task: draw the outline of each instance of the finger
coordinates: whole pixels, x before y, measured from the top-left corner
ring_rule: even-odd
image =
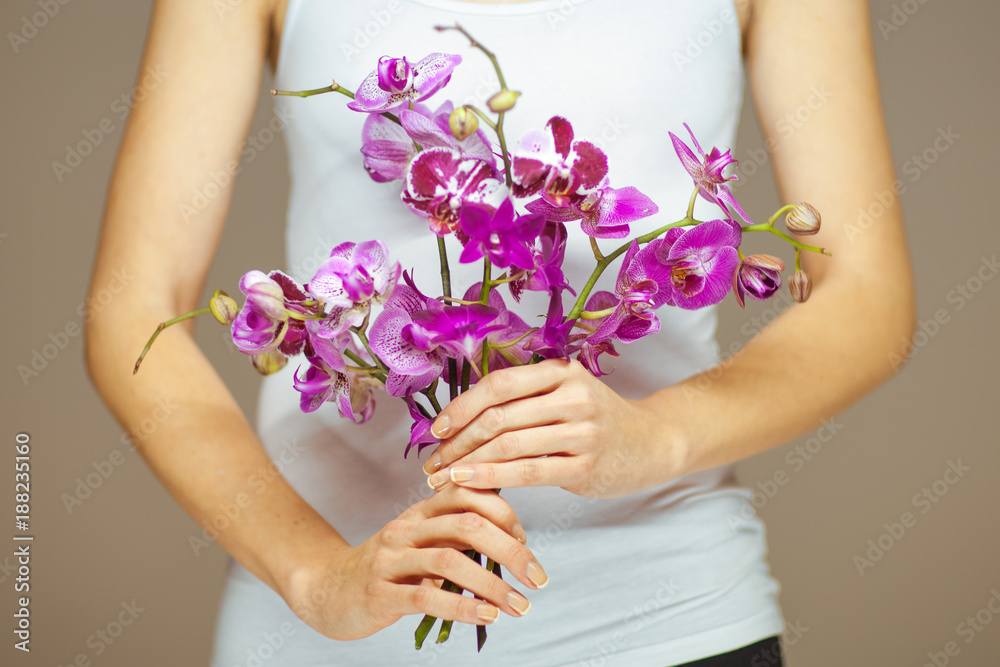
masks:
[[[525,597],[506,582],[460,551],[452,548],[423,548],[410,551],[415,557],[405,564],[407,574],[420,573],[430,576],[438,576],[448,580],[488,602],[508,614],[516,617],[524,615],[530,609],[530,604]]]
[[[491,406],[476,416],[474,420],[448,440],[439,445],[424,464],[423,471],[430,475],[440,468],[448,466],[504,433],[558,423],[567,419],[566,402],[560,399],[560,393],[558,389],[549,393]],[[517,458],[517,455],[504,458]]]
[[[452,477],[452,470],[464,469],[473,464],[484,463],[495,463],[548,456],[574,454],[572,450],[574,426],[566,424],[554,424],[505,432],[444,468],[435,472],[428,477],[428,484],[433,488],[440,491],[447,483],[455,481]]]
[[[428,499],[415,504],[399,518],[426,520],[436,516],[466,512],[478,514],[505,531],[521,543],[526,543],[526,536],[513,509],[506,500],[492,490],[472,489],[452,485]]]
[[[390,607],[396,615],[415,614],[427,614],[436,618],[480,625],[487,625],[495,621],[499,615],[498,608],[492,604],[456,593],[445,591],[439,588],[418,585],[392,584],[389,589],[390,593]]]
[[[525,585],[536,589],[545,583],[538,578],[538,572],[545,572],[530,549],[478,514],[468,512],[437,517],[421,522],[409,535],[412,546],[420,548],[445,547],[461,550],[472,548],[503,566]]]
[[[542,457],[522,458],[511,461],[495,463],[459,464],[438,472],[434,475],[447,476],[447,481],[453,484],[472,488],[489,489],[534,486],[559,486],[564,488],[574,484],[578,486],[581,475],[579,468],[581,464],[579,456],[552,455]]]
[[[564,360],[548,360],[537,364],[501,369],[488,374],[467,391],[463,393],[450,403],[437,417],[432,427],[432,432],[436,437],[444,438],[457,432],[469,423],[484,410],[494,405],[550,391],[562,382],[569,366]]]

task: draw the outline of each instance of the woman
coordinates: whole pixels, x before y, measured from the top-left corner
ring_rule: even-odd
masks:
[[[125,264],[136,284],[88,325],[87,349],[90,374],[112,411],[124,424],[139,420],[166,394],[181,406],[139,449],[183,509],[204,526],[235,502],[242,510],[216,538],[235,559],[221,610],[214,664],[325,665],[337,664],[710,665],[780,664],[778,585],[768,573],[763,525],[744,511],[750,492],[735,485],[731,464],[815,429],[893,373],[887,354],[914,329],[912,282],[900,213],[896,203],[864,234],[847,234],[853,214],[894,180],[872,57],[866,3],[856,0],[729,0],[537,1],[399,0],[387,3],[265,0],[218,3],[176,0],[157,3],[143,63],[170,73],[134,110],[111,185],[93,286]],[[523,91],[506,129],[514,139],[559,113],[571,120],[578,136],[601,140],[614,184],[638,186],[668,216],[684,210],[692,186],[673,155],[667,135],[688,121],[704,147],[733,145],[745,63],[783,201],[809,201],[824,213],[823,231],[810,242],[830,249],[834,257],[802,257],[814,285],[809,303],[792,307],[723,364],[714,338],[715,310],[660,312],[663,331],[623,349],[613,374],[598,381],[576,362],[552,361],[493,374],[448,406],[433,428],[445,441],[423,464],[399,456],[409,426],[403,402],[382,398],[373,420],[359,427],[338,418],[332,405],[304,416],[291,384],[295,363],[264,381],[256,433],[193,340],[190,326],[163,336],[135,378],[130,366],[155,324],[197,307],[225,218],[230,190],[192,210],[188,199],[217,173],[234,170],[251,118],[265,60],[275,68],[278,89],[323,87],[332,77],[351,89],[384,54],[419,59],[434,50],[462,54],[463,61],[439,99],[481,104],[496,90],[490,64],[456,34],[430,30],[457,21],[499,54],[509,85]],[[286,271],[303,282],[335,243],[380,238],[429,290],[437,270],[428,231],[396,199],[396,186],[372,182],[359,166],[361,116],[345,109],[340,95],[278,99],[293,170]],[[422,613],[457,620],[451,641],[414,652],[411,633]],[[577,287],[593,265],[588,245],[567,249],[566,276]],[[503,582],[460,553],[470,546],[496,559],[511,573]],[[502,612],[481,655],[472,656],[470,626],[495,623]],[[436,588],[445,577],[480,595],[482,601]],[[478,269],[453,265],[457,285],[474,283]],[[712,205],[699,201],[696,217],[713,216]]]

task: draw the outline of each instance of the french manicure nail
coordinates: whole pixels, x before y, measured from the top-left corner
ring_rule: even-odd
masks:
[[[431,430],[433,435],[438,438],[443,438],[448,435],[451,429],[450,424],[450,417],[446,414],[440,414],[437,418],[433,425]]]
[[[508,603],[511,608],[521,616],[525,615],[531,609],[531,604],[529,600],[519,593],[515,591],[510,591],[507,596]]]
[[[533,584],[539,588],[543,588],[549,583],[549,578],[540,565],[536,562],[532,561],[527,565],[526,572],[528,578]]]
[[[441,489],[449,480],[448,474],[442,470],[429,476],[427,480],[428,485],[434,490],[437,491]]]
[[[450,469],[450,478],[452,482],[458,483],[471,481],[474,476],[474,472],[473,468],[461,467]]]
[[[486,604],[481,604],[476,606],[476,614],[478,618],[489,623],[491,623],[497,620],[500,611],[494,606]]]
[[[429,475],[433,474],[442,464],[442,460],[440,454],[434,452],[423,465],[424,472]]]

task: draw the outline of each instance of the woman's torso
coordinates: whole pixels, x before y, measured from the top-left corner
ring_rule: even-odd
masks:
[[[289,0],[276,85],[291,90],[322,87],[333,79],[353,89],[385,54],[417,59],[437,50],[463,57],[448,86],[426,103],[433,109],[444,99],[480,105],[498,88],[490,62],[456,32],[438,33],[431,26],[459,22],[499,56],[508,85],[524,93],[505,122],[509,143],[557,114],[570,119],[577,137],[592,140],[608,153],[612,187],[636,186],[658,204],[661,214],[632,225],[633,236],[683,216],[693,186],[674,155],[667,133],[690,125],[704,145],[732,146],[743,93],[739,22],[731,1],[622,0],[559,0],[503,5],[478,5],[450,0],[356,2]],[[532,547],[552,579],[552,586],[530,594],[534,606],[528,619],[503,619],[493,626],[479,664],[576,665],[604,656],[608,664],[664,666],[731,649],[781,631],[776,582],[767,575],[763,526],[742,511],[750,492],[736,487],[731,466],[724,466],[619,500],[580,498],[556,488],[506,489],[503,494],[517,512]],[[399,183],[374,183],[362,168],[360,150],[363,116],[345,108],[346,97],[330,94],[306,98],[277,98],[275,107],[288,145],[292,187],[288,211],[286,271],[305,282],[335,244],[381,238],[427,294],[439,292],[436,244],[425,223],[398,201]],[[298,360],[264,381],[257,431],[288,481],[354,545],[364,540],[414,502],[431,494],[418,460],[401,458],[408,437],[409,417],[402,401],[381,394],[373,420],[359,426],[340,418],[332,404],[311,415],[302,414],[291,381]],[[603,379],[624,397],[639,398],[716,364],[715,308],[693,311],[660,309],[661,332],[636,343],[617,346],[622,356],[604,363],[616,371]],[[466,664],[473,639],[462,627],[448,644],[417,655],[411,646],[415,616],[360,642],[329,641],[302,625],[267,665]],[[220,619],[218,658],[261,633],[278,618],[298,623],[276,595],[236,565]],[[564,270],[572,285],[582,286],[595,260],[577,223],[572,223]],[[508,305],[531,324],[544,309],[544,299],[530,294],[518,306],[504,293]],[[463,287],[480,280],[479,267],[452,262],[452,279]],[[713,217],[713,208],[702,202],[696,212]],[[617,267],[598,286],[612,286]]]

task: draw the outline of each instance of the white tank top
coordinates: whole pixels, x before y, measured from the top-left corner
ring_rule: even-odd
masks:
[[[327,639],[297,619],[280,597],[234,562],[219,617],[214,665],[318,666],[323,665],[516,665],[520,667],[593,666],[663,667],[722,653],[783,632],[777,582],[768,574],[764,525],[743,511],[751,492],[736,485],[731,466],[721,466],[618,500],[592,500],[554,488],[504,489],[552,583],[542,591],[524,591],[534,604],[526,618],[502,617],[488,629],[488,644],[476,655],[473,627],[457,623],[448,643],[413,649],[413,632],[421,617],[410,616],[364,640],[341,642]],[[353,90],[385,54],[415,61],[432,52],[458,53],[463,59],[449,85],[426,103],[433,109],[443,100],[483,103],[499,87],[489,61],[456,32],[434,32],[433,25],[460,23],[499,56],[509,87],[524,92],[505,122],[509,144],[557,114],[571,120],[577,138],[591,139],[607,152],[613,187],[635,186],[658,204],[661,214],[632,224],[633,236],[682,217],[693,186],[673,152],[667,131],[685,136],[681,124],[687,121],[704,147],[733,145],[742,96],[740,32],[732,0],[550,0],[504,5],[482,5],[453,0],[289,0],[276,87],[291,90],[323,87],[334,79]],[[343,95],[327,94],[308,98],[276,97],[276,108],[285,120],[291,173],[286,272],[306,282],[333,246],[342,242],[381,239],[427,294],[439,294],[440,280],[435,240],[424,222],[399,201],[400,183],[375,183],[363,169],[360,148],[364,115],[346,109]],[[419,459],[403,457],[410,419],[403,401],[381,394],[372,421],[360,426],[339,417],[332,403],[309,415],[302,413],[291,376],[301,361],[295,358],[284,371],[265,379],[259,405],[258,433],[286,479],[352,544],[357,545],[430,492]],[[622,396],[640,398],[718,363],[715,308],[692,311],[663,307],[660,333],[619,349],[623,356],[602,362],[615,371],[603,379]],[[571,284],[581,288],[593,267],[593,254],[577,223],[571,223],[564,271]],[[481,278],[479,264],[458,265],[458,245],[449,246],[456,294]],[[509,306],[530,323],[545,311],[546,295],[527,293],[519,307],[504,293]],[[597,287],[610,290],[618,267],[614,266]],[[716,216],[712,206],[699,201],[698,216]]]

